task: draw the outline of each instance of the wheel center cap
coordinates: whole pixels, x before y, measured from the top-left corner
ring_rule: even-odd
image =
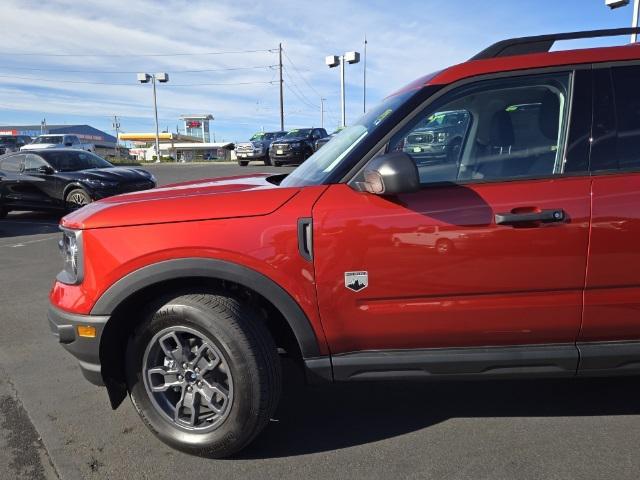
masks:
[[[193,383],[196,381],[197,377],[197,374],[193,371],[189,370],[185,372],[185,380],[189,383]]]

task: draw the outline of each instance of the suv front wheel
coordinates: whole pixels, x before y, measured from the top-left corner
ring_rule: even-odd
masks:
[[[148,428],[164,442],[184,451],[215,458],[226,457],[240,450],[253,440],[266,425],[274,412],[278,402],[281,388],[281,369],[278,354],[271,336],[259,317],[252,309],[232,298],[210,294],[193,294],[174,298],[160,307],[137,329],[128,345],[126,363],[127,384],[133,404]]]

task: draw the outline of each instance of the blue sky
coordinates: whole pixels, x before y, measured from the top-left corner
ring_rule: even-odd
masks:
[[[153,131],[152,88],[135,82],[135,71],[168,71],[171,83],[158,86],[160,128],[175,131],[182,113],[211,113],[216,117],[212,125],[217,140],[242,140],[255,131],[279,128],[276,45],[281,41],[285,52],[285,128],[320,125],[320,96],[326,97],[325,127],[331,131],[339,121],[339,72],[324,65],[324,56],[362,49],[364,35],[368,38],[367,91],[368,106],[373,104],[395,89],[424,74],[463,61],[492,42],[505,38],[563,31],[629,26],[632,14],[631,6],[612,11],[604,6],[604,0],[355,0],[314,2],[283,0],[272,1],[216,0],[128,0],[93,1],[61,0],[3,0],[3,33],[0,48],[0,125],[35,123],[86,123],[112,133],[112,116],[118,114],[123,132]],[[347,121],[362,113],[362,63],[347,66]],[[623,36],[609,43],[623,43],[629,40]],[[257,51],[208,55],[202,53],[248,51]]]

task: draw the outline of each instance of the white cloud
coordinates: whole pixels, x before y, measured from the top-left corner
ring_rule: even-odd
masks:
[[[159,86],[159,112],[164,122],[174,126],[180,113],[200,111],[214,113],[216,127],[235,139],[263,125],[270,129],[278,126],[278,85],[197,86],[180,88],[176,84],[203,83],[233,83],[276,80],[276,72],[270,68],[203,73],[179,73],[184,70],[271,65],[277,63],[277,54],[261,52],[224,55],[152,57],[135,56],[140,54],[275,49],[280,41],[298,71],[285,59],[287,87],[285,94],[287,126],[319,124],[319,111],[307,104],[320,105],[316,91],[327,98],[328,116],[336,121],[339,111],[339,72],[324,67],[324,55],[362,49],[363,34],[369,36],[368,97],[370,104],[418,76],[464,60],[496,38],[566,29],[551,27],[563,21],[553,9],[542,9],[542,4],[556,4],[550,1],[451,2],[444,0],[362,0],[311,2],[283,0],[257,2],[242,0],[197,1],[112,0],[108,2],[65,0],[3,0],[3,38],[0,52],[75,53],[123,56],[0,56],[0,108],[32,114],[35,120],[47,115],[61,122],[69,115],[85,116],[99,128],[108,128],[107,115],[121,114],[124,129],[151,128],[151,93],[148,85],[135,85],[135,74],[102,74],[32,71],[28,67],[73,70],[166,71],[171,74],[171,84]],[[347,67],[348,119],[360,114],[362,106],[362,64]],[[45,82],[39,79],[131,84],[131,86],[98,85]],[[11,114],[0,113],[2,123],[12,123]],[[1,75],[27,77],[32,80],[10,79]],[[572,0],[573,9],[585,2]],[[290,89],[305,97],[301,102]],[[588,22],[581,7],[582,21]]]

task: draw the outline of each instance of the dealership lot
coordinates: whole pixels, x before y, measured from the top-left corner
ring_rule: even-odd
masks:
[[[194,476],[236,478],[559,478],[636,478],[640,462],[635,446],[640,442],[640,382],[635,378],[611,379],[453,383],[402,383],[345,385],[302,389],[300,373],[289,367],[282,403],[270,426],[250,447],[232,460],[210,460],[182,454],[159,442],[142,424],[128,401],[112,413],[105,391],[84,381],[74,359],[55,343],[49,332],[46,317],[48,287],[59,269],[57,216],[20,212],[0,221],[1,308],[0,363],[0,478],[169,478]],[[285,172],[292,169],[191,164],[149,166],[161,184],[259,171]]]

